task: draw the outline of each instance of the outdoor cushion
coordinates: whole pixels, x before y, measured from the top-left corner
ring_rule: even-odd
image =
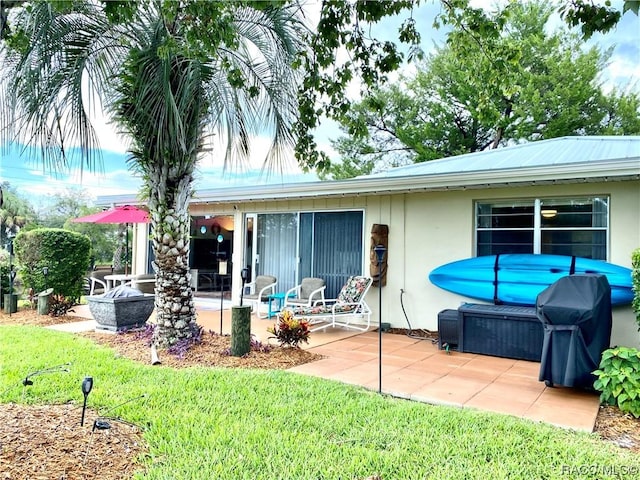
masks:
[[[360,301],[363,293],[371,284],[371,278],[360,276],[351,276],[342,288],[338,295],[337,300],[338,303],[355,303]]]
[[[255,292],[257,293],[245,295],[244,296],[245,299],[250,299],[257,300],[260,293],[263,293],[259,300],[262,302],[268,302],[268,294],[274,293],[271,289],[264,291],[267,287],[275,283],[276,283],[276,277],[267,275],[261,275],[256,277],[255,284]]]

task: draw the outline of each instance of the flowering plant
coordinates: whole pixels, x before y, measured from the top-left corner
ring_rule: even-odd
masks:
[[[308,343],[309,331],[309,324],[307,321],[295,319],[292,311],[286,310],[278,314],[278,322],[272,327],[268,328],[268,332],[274,334],[276,338],[281,346],[289,346],[299,348],[299,343],[302,342]]]

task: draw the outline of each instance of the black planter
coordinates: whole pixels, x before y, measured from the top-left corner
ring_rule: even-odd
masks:
[[[5,313],[16,313],[18,309],[17,307],[18,303],[18,295],[14,294],[3,294],[3,307]]]

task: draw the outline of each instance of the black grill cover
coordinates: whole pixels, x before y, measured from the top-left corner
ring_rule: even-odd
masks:
[[[544,381],[548,384],[557,384],[572,387],[592,388],[595,377],[590,373],[597,369],[603,351],[609,348],[612,322],[611,297],[611,289],[605,275],[569,275],[560,279],[537,295],[536,308],[538,318],[543,324],[544,335],[539,380]]]

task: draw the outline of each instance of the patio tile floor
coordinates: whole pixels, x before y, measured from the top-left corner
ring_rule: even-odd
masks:
[[[527,361],[464,353],[442,351],[428,340],[420,340],[401,335],[384,333],[382,337],[382,392],[402,398],[434,404],[442,404],[512,415],[535,421],[550,423],[560,427],[592,432],[599,407],[599,396],[595,393],[557,386],[550,388],[538,380],[539,363]],[[378,365],[378,332],[369,332],[345,339],[337,339],[308,349],[326,357],[321,360],[289,369],[294,372],[337,380],[375,390],[379,388]],[[317,338],[325,332],[315,332]],[[353,365],[361,361],[361,366]]]
[[[547,423],[566,428],[592,432],[599,408],[599,398],[596,393],[558,386],[550,388],[538,380],[539,363],[535,362],[440,350],[429,340],[421,340],[398,334],[384,333],[382,337],[382,392],[397,397],[433,404],[441,404],[513,415],[534,421]],[[379,335],[377,331],[360,332],[337,328],[329,328],[311,334],[309,343],[304,348],[324,356],[320,360],[295,367],[288,371],[339,381],[377,391],[379,387]],[[220,330],[220,311],[213,308],[198,308],[198,323],[206,329]],[[267,342],[270,336],[266,329],[274,324],[275,319],[259,319],[252,315],[252,332],[260,341]],[[231,333],[231,311],[226,305],[223,314],[223,333]],[[92,318],[87,309],[75,313]],[[80,322],[86,331],[86,322]]]

